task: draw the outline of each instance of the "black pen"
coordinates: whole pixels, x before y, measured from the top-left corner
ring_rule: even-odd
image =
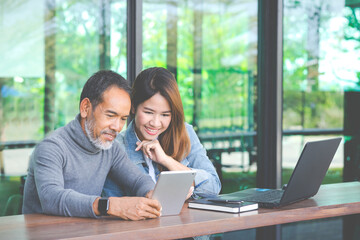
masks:
[[[234,200],[218,199],[208,199],[208,201],[219,203],[242,203],[245,201],[239,200]]]

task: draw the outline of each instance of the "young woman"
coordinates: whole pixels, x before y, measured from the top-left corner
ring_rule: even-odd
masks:
[[[183,106],[176,81],[173,75],[166,68],[154,67],[142,71],[137,77],[133,86],[131,97],[132,104],[131,113],[133,120],[128,126],[126,131],[119,134],[117,138],[122,144],[130,160],[134,163],[145,173],[149,174],[156,183],[158,176],[161,171],[196,170],[196,177],[193,185],[194,187],[193,198],[217,195],[220,191],[221,185],[220,181],[213,165],[207,156],[204,149],[191,125],[185,123],[184,118]],[[105,183],[103,194],[107,196],[120,196],[129,194],[111,180],[111,176],[109,176]]]

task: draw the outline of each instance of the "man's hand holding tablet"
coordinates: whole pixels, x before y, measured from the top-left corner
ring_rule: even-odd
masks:
[[[197,171],[191,171],[167,171],[161,172],[153,192],[151,198],[159,201],[162,207],[161,216],[173,215],[177,215],[179,214],[186,199],[190,198],[194,189],[192,185]]]

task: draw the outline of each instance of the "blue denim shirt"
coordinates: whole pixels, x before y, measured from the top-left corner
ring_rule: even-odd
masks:
[[[213,196],[218,194],[220,192],[221,186],[220,180],[212,163],[207,156],[205,148],[204,148],[191,125],[185,123],[187,132],[189,136],[191,144],[191,149],[189,155],[181,161],[182,164],[196,171],[194,192],[192,196],[193,198]],[[147,174],[149,173],[149,169],[144,157],[142,151],[135,151],[137,139],[133,122],[130,122],[126,131],[119,134],[117,139],[125,149],[129,159],[142,171]],[[113,181],[110,175],[106,179],[103,191],[103,196],[130,196],[130,194],[124,191],[124,189]],[[156,180],[161,172],[158,169],[158,164],[152,161],[155,171]]]

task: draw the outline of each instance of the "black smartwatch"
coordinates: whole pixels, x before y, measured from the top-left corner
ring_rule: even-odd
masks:
[[[109,199],[105,197],[103,197],[99,199],[98,206],[98,211],[99,211],[101,216],[105,216],[109,214],[107,213],[109,208]]]

